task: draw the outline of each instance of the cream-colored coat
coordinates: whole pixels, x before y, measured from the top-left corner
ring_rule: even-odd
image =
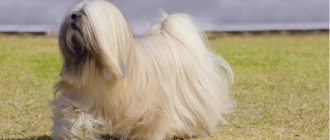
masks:
[[[64,61],[61,73],[61,79],[56,86],[56,97],[51,105],[53,113],[52,139],[100,139],[102,134],[116,135],[123,139],[135,139],[160,140],[174,137],[197,136],[207,136],[217,132],[219,124],[225,121],[224,116],[229,113],[232,106],[232,102],[229,97],[229,92],[233,77],[232,71],[228,63],[222,58],[215,55],[208,46],[207,40],[188,15],[182,14],[165,15],[162,19],[156,22],[148,34],[142,37],[134,37],[128,24],[119,10],[111,3],[101,0],[85,1],[75,6],[64,21],[61,28],[59,42]],[[75,21],[71,18],[71,14],[79,14],[81,17]],[[74,21],[76,25],[74,29],[72,25]]]

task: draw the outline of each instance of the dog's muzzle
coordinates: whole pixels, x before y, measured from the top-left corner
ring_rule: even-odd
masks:
[[[77,13],[75,13],[71,15],[72,23],[71,24],[72,28],[77,29],[77,24],[80,19],[81,15]]]

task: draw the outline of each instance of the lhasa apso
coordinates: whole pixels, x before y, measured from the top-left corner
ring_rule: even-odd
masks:
[[[229,113],[233,105],[229,93],[233,77],[232,70],[227,62],[213,53],[208,46],[207,40],[188,15],[182,14],[165,15],[161,20],[157,21],[146,35],[139,37],[134,36],[130,27],[121,12],[112,3],[102,0],[92,0],[81,2],[73,8],[62,23],[59,36],[59,45],[64,61],[60,75],[61,79],[55,86],[56,96],[51,104],[53,116],[52,139],[102,139],[104,135],[109,135],[113,138],[125,139],[156,140],[169,139],[175,137],[207,136],[217,132],[219,124],[225,122],[224,116]]]

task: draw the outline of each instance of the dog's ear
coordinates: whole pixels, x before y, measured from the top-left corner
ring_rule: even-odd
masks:
[[[104,40],[99,42],[102,42],[101,46],[104,51],[106,55],[109,59],[111,71],[117,76],[120,77],[125,77],[127,73],[129,64],[129,59],[134,48],[133,43],[134,40],[132,32],[128,24],[124,18],[121,14],[122,13],[118,13],[115,15],[110,15],[112,19],[107,19],[112,21],[112,23],[108,24],[104,24],[103,33],[99,35],[104,37]],[[114,12],[111,13],[114,14]],[[98,29],[101,30],[103,29]]]
[[[129,59],[133,50],[133,42],[134,40],[132,31],[126,20],[119,10],[113,5],[108,2],[104,1],[100,1],[89,4],[85,7],[84,11],[93,27],[93,31],[96,37],[97,43],[101,49],[103,57],[103,61],[109,69],[113,74],[119,77],[124,77],[128,70],[129,63]]]
[[[127,73],[129,64],[129,60],[133,50],[133,39],[132,34],[129,28],[119,24],[120,25],[113,25],[111,29],[111,27],[104,27],[102,31],[101,27],[100,28],[97,36],[96,39],[101,50],[102,51],[100,55],[102,55],[103,60],[102,61],[105,66],[108,70],[106,71],[111,71],[112,74],[116,75],[116,77],[124,77]]]
[[[129,28],[125,27],[117,27],[121,25],[115,25],[117,26],[113,26],[114,30],[113,29],[109,29],[111,33],[108,34],[111,34],[108,39],[109,40],[105,40],[105,44],[102,47],[106,55],[109,59],[108,64],[110,66],[112,73],[120,77],[125,77],[127,73],[130,64],[129,63],[132,52],[134,48],[133,43],[133,38],[131,34],[130,33]]]

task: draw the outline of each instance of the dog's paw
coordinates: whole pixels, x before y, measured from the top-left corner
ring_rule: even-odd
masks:
[[[101,135],[102,140],[122,140],[120,136],[118,135],[113,134],[115,135],[106,134],[102,134],[104,135]]]

